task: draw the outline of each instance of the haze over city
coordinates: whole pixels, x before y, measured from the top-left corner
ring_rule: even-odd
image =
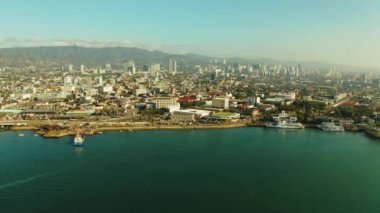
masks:
[[[193,53],[219,57],[269,58],[278,60],[303,61],[317,61],[330,63],[380,68],[379,54],[380,44],[380,14],[380,2],[371,0],[330,1],[326,0],[304,1],[299,0],[263,1],[237,0],[238,1],[216,0],[203,1],[199,0],[155,0],[147,1],[129,0],[125,1],[87,0],[79,1],[16,0],[0,2],[1,14],[0,13],[1,26],[0,47],[59,46],[76,45],[90,47],[118,46],[129,47],[138,47],[175,53]]]

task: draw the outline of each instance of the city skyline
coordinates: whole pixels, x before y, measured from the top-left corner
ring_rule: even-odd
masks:
[[[319,61],[327,63],[373,67],[380,67],[377,50],[380,45],[379,37],[380,31],[378,25],[380,19],[376,12],[380,7],[380,3],[373,1],[356,1],[334,2],[321,0],[305,3],[298,0],[270,1],[201,1],[151,1],[143,3],[138,1],[85,1],[78,2],[70,1],[61,2],[40,0],[32,1],[21,0],[0,3],[4,11],[0,16],[3,21],[3,32],[0,38],[0,47],[51,46],[60,46],[75,45],[91,47],[110,46],[141,47],[140,48],[176,53],[193,53],[218,57],[268,58],[277,60],[294,61]]]

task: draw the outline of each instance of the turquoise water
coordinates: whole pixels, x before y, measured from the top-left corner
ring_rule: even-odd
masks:
[[[72,148],[70,137],[59,139],[44,139],[40,137],[34,137],[32,132],[25,132],[25,137],[19,137],[17,132],[0,132],[0,213],[17,212],[176,212],[380,212],[380,141],[367,137],[361,133],[326,133],[315,130],[286,131],[256,128],[243,128],[239,129],[200,131],[178,131],[112,132],[86,138],[86,145],[82,148]]]

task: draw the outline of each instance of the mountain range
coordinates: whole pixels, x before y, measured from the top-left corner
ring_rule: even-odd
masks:
[[[141,65],[155,63],[167,64],[169,58],[174,58],[179,64],[194,65],[198,64],[203,65],[207,64],[209,60],[216,57],[205,56],[196,54],[173,54],[161,51],[152,51],[140,48],[124,47],[105,47],[99,48],[91,47],[69,46],[45,46],[41,47],[26,47],[4,48],[0,48],[0,66],[21,66],[30,65],[37,62],[53,62],[61,64],[71,64],[78,65],[83,64],[87,66],[101,66],[110,63],[112,64],[123,63],[129,60],[133,60],[137,65]],[[257,63],[262,64],[266,63],[270,65],[280,65],[278,64],[293,66],[300,63],[303,67],[319,69],[325,69],[336,68],[349,71],[376,71],[379,69],[351,66],[340,65],[317,62],[307,62],[285,61],[281,61],[269,59],[248,59],[236,57],[232,58],[227,58],[228,63],[237,63],[248,64]]]

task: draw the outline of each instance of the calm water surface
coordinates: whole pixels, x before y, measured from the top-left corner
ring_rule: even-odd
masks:
[[[32,132],[25,132],[25,137],[19,137],[17,132],[0,132],[0,213],[17,212],[66,212],[251,212],[380,212],[380,141],[366,137],[364,134],[343,133],[331,134],[315,130],[287,131],[253,128],[203,131],[182,131],[112,132],[86,138],[85,148],[72,148],[70,137],[59,139],[44,139],[40,137],[34,137]]]

